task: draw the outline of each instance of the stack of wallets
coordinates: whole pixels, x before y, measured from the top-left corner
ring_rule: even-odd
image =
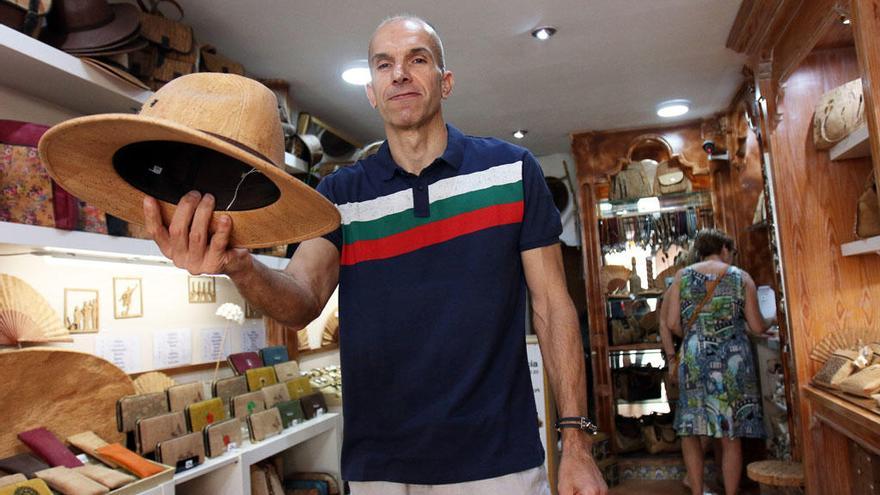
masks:
[[[125,396],[118,400],[116,411],[118,431],[125,433],[134,431],[138,420],[142,418],[150,417],[169,412],[168,400],[164,392],[153,393]]]
[[[205,444],[201,432],[195,432],[161,442],[157,445],[156,456],[158,461],[164,464],[174,467],[177,473],[185,471],[203,463],[205,458]]]

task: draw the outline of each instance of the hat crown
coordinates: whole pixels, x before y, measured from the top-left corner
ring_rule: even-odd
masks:
[[[176,78],[159,89],[142,107],[140,115],[172,121],[178,124],[205,132],[230,142],[280,167],[284,164],[284,142],[275,94],[259,82],[239,75],[218,73],[196,73]]]
[[[84,31],[106,25],[114,19],[114,13],[106,0],[56,0],[54,7],[50,12],[50,23],[58,30],[65,32],[71,32]]]

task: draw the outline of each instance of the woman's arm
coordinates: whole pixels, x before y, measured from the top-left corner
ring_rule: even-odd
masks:
[[[769,322],[764,320],[760,312],[757,295],[757,290],[754,282],[748,273],[741,271],[743,281],[745,288],[745,316],[749,329],[753,334],[758,335],[765,333],[770,326]]]
[[[681,337],[683,333],[681,326],[680,301],[680,280],[684,270],[679,270],[676,275],[674,280],[667,292],[663,306],[669,308],[664,311],[666,314],[664,318],[667,327],[672,333]]]

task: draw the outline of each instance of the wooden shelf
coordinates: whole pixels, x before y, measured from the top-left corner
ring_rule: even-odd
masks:
[[[843,160],[866,157],[871,156],[871,151],[868,130],[866,125],[862,125],[851,133],[843,140],[830,149],[829,153],[830,159],[834,161]]]
[[[880,451],[880,414],[873,413],[854,403],[839,397],[828,391],[820,389],[811,385],[806,385],[802,389],[806,398],[813,404],[813,416],[819,421],[826,424],[851,439],[875,452]]]
[[[170,260],[164,257],[154,241],[75,231],[69,231],[47,227],[5,222],[0,222],[0,252],[7,254],[19,253],[23,254],[32,253],[116,262],[173,266]],[[257,259],[271,268],[280,270],[286,267],[288,259],[263,255],[254,255]]]
[[[843,256],[853,256],[865,254],[880,254],[880,236],[876,236],[867,239],[850,242],[842,245],[841,250]]]
[[[662,344],[658,342],[659,343],[642,343],[625,345],[615,346],[609,346],[608,348],[609,352],[623,352],[630,351],[653,350],[662,350]]]
[[[0,84],[62,107],[85,114],[116,112],[130,113],[138,111],[152,93],[101,71],[73,56],[3,25],[0,25]]]

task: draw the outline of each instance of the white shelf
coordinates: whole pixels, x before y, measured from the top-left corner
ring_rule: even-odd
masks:
[[[107,261],[126,262],[140,264],[150,264],[171,265],[171,261],[164,257],[154,241],[76,231],[69,231],[47,227],[5,222],[0,222],[0,251],[5,253],[26,252],[30,251],[73,255],[83,258],[101,259]],[[257,259],[272,269],[284,269],[289,261],[285,258],[261,255],[254,255]]]
[[[853,256],[865,254],[880,254],[880,236],[876,236],[866,239],[851,242],[841,245],[842,256]]]
[[[844,160],[856,158],[867,157],[871,155],[871,151],[868,130],[866,125],[862,125],[851,133],[843,140],[830,149],[829,155],[831,160]]]
[[[25,35],[6,26],[0,24],[0,84],[69,109],[85,114],[116,112],[136,112],[152,93],[94,68],[77,58],[40,41]]]
[[[186,471],[174,475],[174,484],[177,485],[199,477],[214,471],[225,466],[232,465],[240,462],[240,454],[236,452],[230,452],[221,456],[213,458],[206,458],[204,463]]]

